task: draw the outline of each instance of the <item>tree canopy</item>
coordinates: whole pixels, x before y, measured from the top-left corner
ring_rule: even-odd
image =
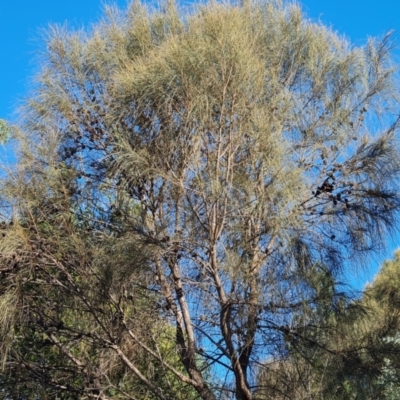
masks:
[[[252,400],[260,396],[261,374],[277,393],[283,391],[275,373],[297,348],[306,375],[317,351],[338,355],[344,348],[333,348],[327,338],[339,319],[353,318],[351,297],[339,286],[349,268],[357,268],[385,244],[386,235],[395,232],[399,208],[398,87],[390,58],[391,36],[369,40],[365,46],[355,47],[323,25],[309,21],[297,5],[270,0],[237,5],[212,3],[197,7],[191,14],[180,11],[172,1],[152,12],[136,1],[124,11],[107,7],[104,19],[87,32],[71,32],[59,27],[50,28],[36,86],[21,113],[20,127],[12,133],[21,145],[16,169],[0,182],[4,226],[0,246],[0,327],[3,368],[0,380],[5,398],[26,398],[173,399],[183,398]]]
[[[363,292],[363,296],[336,310],[330,310],[329,330],[321,330],[317,333],[321,347],[309,346],[305,343],[294,345],[289,339],[288,344],[288,356],[283,360],[279,360],[270,371],[260,371],[257,399],[284,399],[288,398],[305,399],[377,399],[394,400],[400,396],[400,368],[399,364],[400,346],[399,292],[398,288],[400,281],[400,255],[397,251],[393,260],[386,261],[371,284],[367,285]],[[308,337],[313,339],[313,332],[310,332]]]

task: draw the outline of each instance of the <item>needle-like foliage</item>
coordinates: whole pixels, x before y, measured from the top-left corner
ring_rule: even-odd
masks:
[[[318,334],[307,338],[310,326],[322,330],[330,325],[322,317],[346,298],[337,291],[336,281],[351,267],[356,267],[372,251],[381,249],[388,234],[395,230],[400,203],[397,188],[400,165],[398,142],[398,92],[390,59],[390,34],[380,41],[371,39],[365,46],[355,47],[325,27],[307,20],[297,5],[268,1],[240,5],[211,3],[197,8],[193,14],[181,13],[171,1],[160,11],[150,12],[136,1],[124,12],[109,8],[104,20],[87,33],[52,28],[35,90],[22,113],[20,174],[3,191],[19,225],[27,218],[44,218],[51,227],[53,262],[40,267],[53,279],[70,282],[69,275],[57,276],[63,269],[92,271],[108,291],[96,291],[87,271],[81,288],[68,291],[68,302],[98,295],[118,318],[119,335],[115,336],[95,312],[89,324],[104,332],[96,338],[114,352],[116,360],[157,399],[168,399],[177,384],[152,380],[140,360],[131,356],[129,344],[143,353],[185,388],[192,388],[200,399],[232,398],[250,400],[256,391],[258,370],[287,357],[287,340],[318,343]],[[123,286],[130,292],[138,284],[159,305],[150,313],[155,329],[167,326],[175,332],[171,339],[176,358],[168,358],[160,349],[163,336],[156,332],[148,338],[140,329],[140,314],[135,316],[115,296]],[[79,242],[79,252],[71,240],[76,229],[90,231],[90,242]],[[53,344],[67,357],[66,346],[50,336]],[[77,367],[81,361],[84,351],[73,354]],[[96,394],[110,395],[99,382]],[[3,305],[10,301],[10,288],[4,292]],[[9,257],[7,235],[2,256]],[[36,190],[34,205],[26,193]],[[135,397],[125,384],[123,393]],[[19,231],[21,241],[29,240]],[[123,337],[123,346],[115,337]]]

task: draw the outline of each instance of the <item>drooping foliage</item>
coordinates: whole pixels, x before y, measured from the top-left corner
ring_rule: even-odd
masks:
[[[322,317],[329,329],[306,332],[308,343],[299,343],[287,342],[288,354],[284,360],[272,360],[260,374],[257,399],[284,399],[288,398],[307,399],[397,399],[400,393],[400,367],[399,363],[400,349],[400,311],[399,302],[400,266],[399,253],[397,252],[394,259],[384,263],[373,282],[366,287],[361,298],[336,309],[329,308],[330,318]]]
[[[96,216],[87,211],[84,217],[78,213],[78,204],[74,198],[76,173],[61,163],[56,167],[44,170],[36,164],[24,167],[22,177],[18,175],[4,185],[3,190],[13,194],[20,204],[9,204],[20,212],[7,223],[3,222],[1,228],[2,241],[1,246],[2,263],[1,274],[1,334],[3,371],[0,376],[1,396],[7,399],[34,398],[47,399],[130,398],[127,393],[143,398],[151,398],[156,384],[167,398],[193,398],[193,393],[166,371],[158,359],[150,360],[141,347],[130,339],[126,329],[134,330],[136,339],[179,369],[173,349],[174,340],[171,326],[159,318],[157,299],[147,287],[149,277],[147,249],[142,248],[133,234],[116,235],[96,228]],[[142,374],[139,380],[118,357],[118,350],[131,362],[141,366]],[[21,182],[18,178],[28,178]]]
[[[7,228],[0,248],[4,266],[1,297],[8,316],[2,319],[4,367],[20,370],[21,381],[73,395],[131,398],[178,398],[177,392],[207,400],[225,397],[250,400],[256,394],[260,367],[274,379],[274,374],[265,359],[277,363],[288,358],[288,343],[300,350],[305,372],[312,360],[310,347],[329,347],[326,337],[336,322],[335,309],[347,316],[347,298],[335,285],[345,271],[384,244],[385,234],[395,229],[400,201],[396,189],[399,170],[397,92],[390,60],[390,35],[355,48],[325,27],[306,20],[298,6],[270,1],[242,4],[208,4],[189,14],[180,13],[172,2],[160,11],[150,12],[136,1],[124,12],[108,8],[105,19],[88,33],[51,29],[36,88],[22,113],[20,167],[1,187],[6,216],[14,225]],[[25,360],[22,353],[11,350],[30,345],[34,360]],[[38,373],[43,363],[48,363],[39,380],[25,371]],[[175,332],[167,341],[161,331]]]

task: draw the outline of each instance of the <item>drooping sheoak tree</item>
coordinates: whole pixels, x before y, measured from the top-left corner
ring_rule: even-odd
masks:
[[[51,29],[35,89],[24,110],[18,137],[22,144],[20,169],[3,184],[4,204],[12,207],[12,232],[23,236],[24,246],[5,238],[1,254],[6,264],[2,295],[10,311],[2,326],[11,342],[25,339],[12,327],[32,318],[42,339],[67,359],[68,368],[85,372],[73,388],[88,396],[142,398],[135,385],[156,399],[172,399],[180,389],[206,400],[220,398],[253,399],[257,390],[257,371],[287,356],[287,341],[308,341],[309,327],[321,321],[313,316],[320,304],[334,308],[338,298],[334,294],[328,306],[326,292],[343,273],[385,242],[385,234],[395,228],[400,203],[396,188],[400,164],[398,144],[398,94],[390,58],[390,35],[356,48],[324,26],[306,20],[298,6],[271,1],[238,4],[209,4],[188,13],[179,12],[172,1],[153,13],[135,1],[124,12],[108,8],[105,19],[86,33]],[[53,310],[47,302],[40,311],[41,294],[59,289],[75,307],[70,319],[65,315],[59,330],[48,327]],[[124,384],[98,365],[105,350],[126,379]],[[25,257],[18,285],[10,278],[14,259]],[[44,275],[34,296],[25,291],[38,268]],[[141,297],[141,313],[125,303],[136,296]],[[61,385],[68,394],[59,368],[56,383],[51,376],[45,384]],[[160,372],[160,380],[154,378],[140,354]],[[8,351],[5,362],[28,368]],[[44,256],[31,246],[40,246],[46,231]],[[167,340],[161,331],[174,332]]]

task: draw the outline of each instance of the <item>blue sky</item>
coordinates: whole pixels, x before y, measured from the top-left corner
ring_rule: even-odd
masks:
[[[0,44],[1,48],[0,77],[0,118],[12,119],[12,111],[26,93],[29,87],[29,78],[35,70],[34,58],[37,51],[44,45],[40,38],[40,31],[50,23],[66,23],[72,28],[86,27],[101,17],[103,0],[64,0],[59,1],[49,0],[0,0]],[[391,29],[400,30],[400,0],[304,0],[299,2],[308,16],[315,20],[319,20],[330,26],[339,33],[345,35],[356,44],[362,44],[368,36],[379,36]],[[127,4],[127,0],[116,0],[115,3],[122,7]],[[183,0],[184,4],[190,4],[187,0]],[[399,44],[400,46],[400,34],[398,34]]]
[[[34,60],[39,49],[43,48],[40,32],[50,23],[66,24],[72,28],[87,27],[101,17],[103,0],[62,0],[58,1],[50,0],[0,0],[0,45],[1,51],[0,74],[0,118],[13,120],[13,110],[22,100],[29,90],[29,81],[37,67]],[[362,45],[369,36],[381,36],[386,32],[392,29],[398,32],[395,36],[400,50],[400,0],[304,0],[299,2],[308,16],[313,20],[319,20],[347,38],[356,45]],[[392,245],[387,252],[377,257],[366,275],[359,278],[361,283],[370,278],[376,271],[377,266],[381,260],[391,255]],[[123,7],[127,4],[127,0],[113,0],[118,6]],[[400,51],[396,51],[394,55],[400,62]],[[190,4],[188,0],[183,0],[183,4]]]

